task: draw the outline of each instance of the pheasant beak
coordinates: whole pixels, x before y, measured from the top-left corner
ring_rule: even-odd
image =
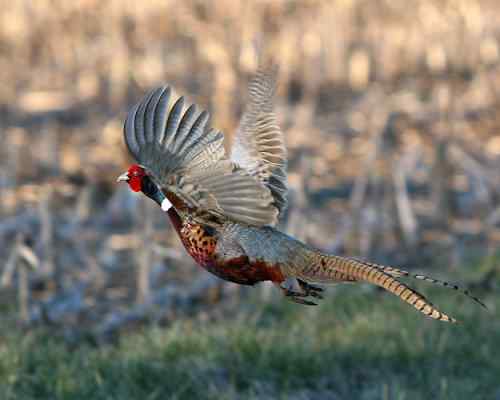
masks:
[[[128,182],[130,178],[129,179],[128,171],[122,174],[117,178],[116,182],[121,182],[123,181]]]

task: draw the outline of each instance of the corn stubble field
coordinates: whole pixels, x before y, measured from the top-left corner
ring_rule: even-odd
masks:
[[[410,8],[406,2],[349,0],[339,1],[151,1],[144,5],[130,1],[16,1],[3,4],[0,20],[0,255],[0,399],[189,399],[193,398],[372,399],[492,399],[500,396],[500,360],[494,356],[499,341],[498,302],[500,222],[500,8],[496,1],[417,1]],[[121,137],[125,112],[149,89],[166,81],[211,112],[213,124],[224,131],[229,142],[243,108],[248,78],[256,68],[257,54],[261,48],[271,48],[281,65],[276,107],[289,151],[290,206],[282,225],[285,231],[326,251],[357,256],[464,283],[487,302],[489,313],[449,290],[418,285],[438,305],[464,323],[456,326],[426,320],[391,296],[365,286],[351,285],[330,287],[323,305],[309,308],[286,302],[269,285],[247,289],[217,280],[193,264],[161,211],[114,180],[130,163]]]

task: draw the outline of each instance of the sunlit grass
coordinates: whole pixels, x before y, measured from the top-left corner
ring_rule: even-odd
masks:
[[[431,298],[465,322],[459,325],[450,325],[425,319],[393,297],[345,286],[329,294],[327,303],[315,308],[307,308],[285,302],[262,304],[256,298],[255,309],[244,311],[236,319],[205,323],[181,320],[166,328],[150,327],[141,332],[123,336],[119,344],[94,347],[83,345],[71,351],[61,340],[41,331],[22,337],[11,336],[0,345],[0,379],[5,399],[88,399],[241,398],[320,398],[399,399],[425,398],[470,399],[491,398],[499,388],[500,360],[492,356],[499,340],[500,324],[492,312],[484,312],[473,304],[446,291],[430,290]],[[493,308],[500,303],[492,295],[486,299]]]

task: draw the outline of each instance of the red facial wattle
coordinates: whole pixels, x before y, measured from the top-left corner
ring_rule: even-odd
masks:
[[[141,191],[142,187],[142,180],[145,175],[145,169],[136,164],[134,164],[129,168],[128,172],[128,176],[129,178],[128,183],[130,187],[134,192],[138,192]]]
[[[132,191],[136,192],[140,192],[141,190],[141,182],[142,178],[136,177],[130,177],[128,183]]]

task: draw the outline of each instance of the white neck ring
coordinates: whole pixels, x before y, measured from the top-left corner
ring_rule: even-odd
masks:
[[[172,203],[166,198],[162,201],[161,205],[161,209],[165,212],[166,212],[172,207]]]

